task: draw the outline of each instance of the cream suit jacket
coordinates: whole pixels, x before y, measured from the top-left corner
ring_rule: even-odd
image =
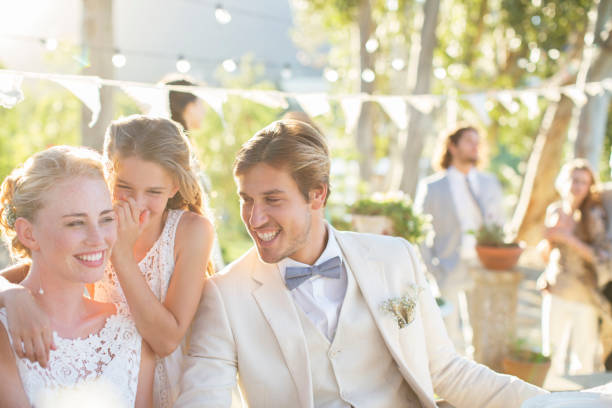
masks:
[[[263,263],[253,248],[242,257],[230,265],[222,272],[207,281],[194,323],[190,346],[182,379],[181,392],[175,407],[230,407],[237,376],[242,393],[251,408],[270,407],[313,408],[312,380],[305,339],[291,294],[286,288],[276,265]],[[437,306],[427,286],[421,263],[414,248],[404,239],[332,230],[387,346],[381,353],[390,353],[405,380],[414,391],[424,408],[435,407],[434,392],[458,408],[497,407],[504,408],[519,407],[525,399],[546,392],[513,377],[499,374],[457,355],[447,335]],[[380,304],[389,298],[403,295],[412,284],[424,288],[419,296],[414,321],[401,330],[392,316],[381,310]],[[368,372],[358,371],[354,376],[365,376]]]

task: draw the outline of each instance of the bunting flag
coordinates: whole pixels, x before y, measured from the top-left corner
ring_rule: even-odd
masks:
[[[403,130],[407,129],[408,123],[408,115],[406,103],[403,97],[396,96],[385,96],[381,97],[377,97],[377,101],[383,109],[399,129]]]
[[[71,92],[86,105],[93,115],[88,125],[90,128],[94,126],[97,121],[101,109],[101,105],[99,91],[101,87],[100,79],[96,77],[86,76],[78,76],[68,77],[62,78],[50,78]]]
[[[357,96],[348,96],[340,100],[340,103],[344,113],[345,121],[345,130],[348,134],[352,134],[356,128],[360,114],[361,110],[362,102],[361,98]]]
[[[162,87],[154,87],[156,88],[128,85],[123,85],[119,87],[129,96],[137,102],[145,114],[170,118],[169,110],[168,91]]]
[[[563,94],[564,94],[571,99],[576,106],[580,108],[585,104],[586,104],[588,99],[584,92],[576,87],[567,87],[563,89]]]
[[[331,110],[326,94],[322,93],[317,93],[315,94],[310,94],[296,95],[295,98],[302,108],[310,117],[314,117],[326,114]]]
[[[524,106],[528,109],[527,110],[528,119],[534,119],[541,113],[540,108],[538,102],[538,96],[535,92],[527,91],[523,91],[525,92],[520,92],[519,97]]]
[[[203,100],[223,119],[223,106],[231,94],[273,108],[287,109],[287,98],[295,98],[307,114],[314,117],[328,113],[330,109],[329,101],[338,101],[344,111],[346,132],[353,132],[358,123],[362,103],[368,101],[377,102],[400,129],[406,129],[408,122],[407,104],[424,114],[429,114],[446,99],[447,110],[447,122],[456,120],[458,106],[447,106],[460,99],[469,102],[484,124],[488,125],[492,122],[486,108],[487,98],[495,98],[511,113],[516,113],[519,108],[517,98],[527,107],[529,119],[534,119],[540,112],[537,97],[542,96],[553,102],[558,102],[562,95],[567,95],[579,108],[587,102],[589,96],[599,95],[603,92],[612,92],[612,78],[586,83],[580,89],[577,85],[555,86],[544,86],[536,88],[495,90],[464,94],[456,96],[424,94],[420,95],[381,95],[361,94],[338,95],[322,93],[297,93],[256,89],[251,90],[154,84],[106,79],[90,76],[69,75],[26,72],[0,69],[0,107],[11,108],[24,99],[22,84],[24,78],[44,79],[54,81],[70,91],[91,110],[92,116],[89,126],[93,126],[97,121],[101,108],[99,91],[102,86],[110,86],[119,87],[139,104],[145,113],[158,116],[169,117],[167,96],[169,91],[190,92]]]
[[[485,126],[489,126],[491,124],[491,120],[486,108],[487,95],[484,93],[473,94],[465,95],[465,99],[468,101],[480,118]]]
[[[250,90],[245,90],[241,92],[241,96],[254,102],[273,108],[280,108],[285,109],[288,107],[288,103],[283,95],[276,91]]]
[[[20,102],[24,100],[24,95],[21,89],[21,85],[23,80],[23,75],[4,73],[0,71],[0,106],[10,109]]]
[[[410,105],[422,113],[426,115],[430,114],[433,110],[435,108],[439,105],[440,101],[440,97],[432,95],[418,95],[416,96],[408,96],[407,100]]]
[[[227,100],[227,92],[218,89],[210,88],[208,89],[196,88],[192,93],[206,102],[217,114],[221,119],[222,122],[224,122],[223,106]]]

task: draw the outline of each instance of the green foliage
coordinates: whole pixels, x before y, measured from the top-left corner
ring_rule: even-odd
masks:
[[[505,238],[505,234],[502,226],[497,224],[483,224],[474,234],[478,245],[487,246],[500,247],[515,246],[519,244],[513,243],[508,243]]]
[[[546,363],[550,361],[550,357],[547,356],[538,351],[534,350],[534,348],[528,345],[527,339],[522,338],[516,338],[511,345],[510,350],[510,356],[515,359],[521,361],[533,363]]]
[[[364,215],[380,215],[389,217],[392,221],[394,231],[394,235],[402,237],[413,243],[419,243],[425,238],[429,225],[429,218],[425,215],[419,213],[414,210],[413,203],[408,197],[402,196],[387,196],[389,197],[375,195],[374,197],[361,199],[348,208],[351,214]]]

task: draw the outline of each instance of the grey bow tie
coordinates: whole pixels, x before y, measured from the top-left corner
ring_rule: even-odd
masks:
[[[307,267],[287,267],[285,271],[285,281],[286,285],[289,290],[296,288],[315,274],[316,274],[330,278],[339,279],[341,275],[341,257],[336,256],[320,264]]]

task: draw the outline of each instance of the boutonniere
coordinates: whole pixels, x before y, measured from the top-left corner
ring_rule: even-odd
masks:
[[[390,314],[395,318],[400,329],[407,327],[415,319],[415,311],[419,294],[420,294],[423,288],[415,285],[411,285],[403,296],[399,297],[394,297],[384,301],[381,305],[381,309],[385,312]]]

